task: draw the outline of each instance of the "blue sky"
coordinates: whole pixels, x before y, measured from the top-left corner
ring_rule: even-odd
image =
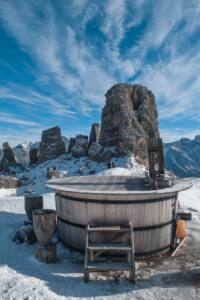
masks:
[[[105,102],[105,93],[114,84],[121,82],[144,84],[152,90],[157,100],[161,133],[165,141],[170,141],[185,137],[192,137],[200,132],[200,0],[194,0],[94,0],[47,0],[0,0],[0,143],[7,140],[13,145],[25,141],[34,141],[40,139],[41,131],[46,128],[57,125],[61,127],[63,135],[70,136],[80,133],[88,133],[93,122],[100,121],[101,110]]]

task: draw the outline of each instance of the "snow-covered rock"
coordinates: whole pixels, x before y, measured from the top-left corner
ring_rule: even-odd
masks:
[[[88,144],[89,146],[88,140],[88,136],[87,136],[80,134],[81,135],[77,135],[75,139],[74,144],[71,150],[72,153],[74,157],[78,157],[76,158],[87,156]]]
[[[14,147],[13,150],[15,156],[17,160],[20,164],[24,166],[28,166],[29,162],[29,154],[30,148],[31,148],[33,144],[31,143],[25,143],[27,142],[20,144]]]

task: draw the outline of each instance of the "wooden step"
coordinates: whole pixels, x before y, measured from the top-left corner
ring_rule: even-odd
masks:
[[[88,249],[91,250],[96,251],[101,250],[108,251],[112,250],[121,251],[131,251],[131,246],[127,243],[101,243],[103,244],[97,243],[91,243],[88,245]]]
[[[110,262],[112,263],[104,262],[90,262],[86,268],[86,270],[90,271],[91,272],[100,272],[117,271],[130,271],[130,265],[128,263],[124,262]]]
[[[128,233],[130,231],[128,227],[116,226],[105,226],[103,227],[89,227],[87,230],[90,232],[126,232]]]

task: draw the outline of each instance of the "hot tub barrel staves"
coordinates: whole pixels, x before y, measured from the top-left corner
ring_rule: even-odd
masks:
[[[48,181],[48,186],[56,190],[56,205],[59,237],[65,243],[79,249],[84,250],[86,229],[87,224],[101,225],[105,226],[110,225],[120,225],[131,223],[133,224],[135,241],[135,251],[136,255],[143,255],[156,253],[170,248],[172,241],[174,210],[173,206],[179,191],[189,188],[191,184],[185,183],[177,183],[172,187],[165,188],[158,190],[151,190],[144,186],[144,178],[135,178],[127,176],[92,176],[76,177]],[[123,238],[106,235],[107,241],[113,240],[123,242]],[[93,238],[98,241],[106,237],[99,235]]]

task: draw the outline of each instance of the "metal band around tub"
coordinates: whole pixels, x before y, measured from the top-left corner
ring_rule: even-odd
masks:
[[[134,231],[141,231],[152,230],[161,228],[165,227],[169,225],[174,221],[171,220],[165,223],[161,223],[156,225],[145,226],[139,227],[134,227]],[[75,223],[65,220],[58,216],[57,215],[57,219],[62,222],[68,225],[73,226],[84,229],[86,228],[86,225],[79,224]]]
[[[66,199],[70,201],[75,201],[87,203],[104,204],[137,204],[152,203],[165,201],[170,200],[172,200],[173,197],[171,196],[167,196],[160,198],[151,199],[135,200],[104,200],[88,199],[84,199],[73,197],[69,197],[65,195],[61,195],[58,193],[55,194],[60,197]]]
[[[170,244],[155,250],[153,250],[146,252],[135,253],[136,256],[141,256],[152,255],[166,250],[170,248],[171,246],[171,244]],[[143,230],[148,230],[153,229],[160,228],[157,226],[159,226],[163,227],[168,225],[173,222],[171,221],[164,224],[162,224],[152,226],[138,227],[134,228],[134,231],[138,231],[142,229],[140,228],[143,228]],[[84,229],[87,227],[85,225],[77,224],[72,223],[62,219],[63,218],[57,217],[59,221],[60,221],[67,224],[68,225],[74,226]],[[63,241],[64,243],[64,244],[68,245],[67,243]],[[150,228],[150,227],[154,227],[154,228]],[[71,245],[68,246],[72,247]],[[145,228],[149,227],[148,228],[148,229]],[[155,227],[156,226],[156,228]]]

